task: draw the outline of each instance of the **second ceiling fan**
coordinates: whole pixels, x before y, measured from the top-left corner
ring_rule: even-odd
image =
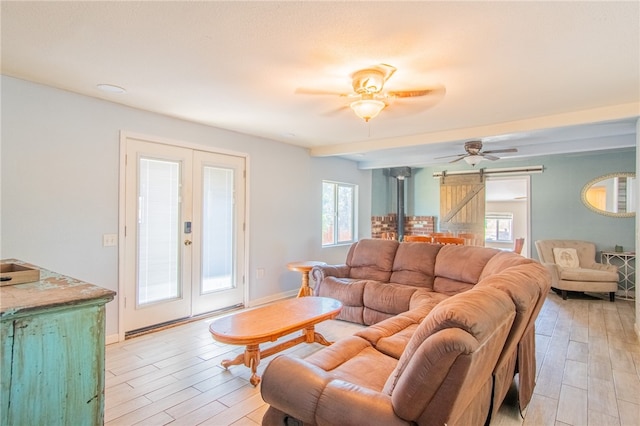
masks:
[[[482,151],[483,144],[481,140],[465,141],[464,148],[467,153],[450,156],[439,157],[435,159],[440,159],[454,157],[458,157],[449,162],[454,163],[464,159],[469,165],[474,166],[484,159],[492,161],[499,160],[499,157],[492,155],[493,154],[517,152],[517,148],[511,148],[494,150]]]

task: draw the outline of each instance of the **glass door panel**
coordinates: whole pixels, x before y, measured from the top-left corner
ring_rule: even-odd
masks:
[[[193,263],[193,313],[198,314],[243,304],[245,296],[244,270],[245,266],[244,231],[244,195],[245,191],[244,174],[245,160],[241,157],[195,151],[194,156],[194,176],[193,180],[194,206],[194,219],[193,236],[194,240]]]
[[[203,171],[203,196],[202,249],[202,280],[200,290],[201,294],[234,288],[235,284],[233,261],[234,255],[233,238],[235,226],[235,221],[233,210],[234,176],[233,170],[218,167],[204,166]]]
[[[191,185],[193,154],[191,149],[153,143],[136,139],[127,140],[126,155],[125,204],[124,281],[122,295],[124,303],[120,305],[123,310],[124,332],[131,331],[191,316],[191,248],[183,231],[182,222],[191,220]]]
[[[181,221],[180,206],[180,162],[148,158],[139,159],[138,225],[138,274],[137,305],[142,305],[181,297],[180,266],[180,225]]]

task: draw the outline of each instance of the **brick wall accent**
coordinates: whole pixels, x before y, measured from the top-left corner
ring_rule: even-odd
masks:
[[[372,216],[371,221],[371,237],[374,238],[397,239],[397,214],[394,213],[383,216]]]
[[[397,239],[397,214],[394,213],[383,216],[372,216],[371,221],[371,234],[373,239],[374,238]],[[436,217],[432,216],[405,216],[405,224],[404,235],[427,235],[433,233],[436,227]]]
[[[436,226],[436,217],[432,216],[406,216],[405,219],[405,235],[427,235],[435,232]]]

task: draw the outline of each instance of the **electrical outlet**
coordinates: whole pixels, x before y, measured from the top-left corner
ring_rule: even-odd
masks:
[[[103,237],[103,247],[108,247],[117,246],[118,236],[117,234],[104,234]]]

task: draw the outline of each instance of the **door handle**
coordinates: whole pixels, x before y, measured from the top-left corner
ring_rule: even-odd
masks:
[[[192,243],[192,241],[187,239],[184,241],[184,245],[186,246],[190,246]]]

